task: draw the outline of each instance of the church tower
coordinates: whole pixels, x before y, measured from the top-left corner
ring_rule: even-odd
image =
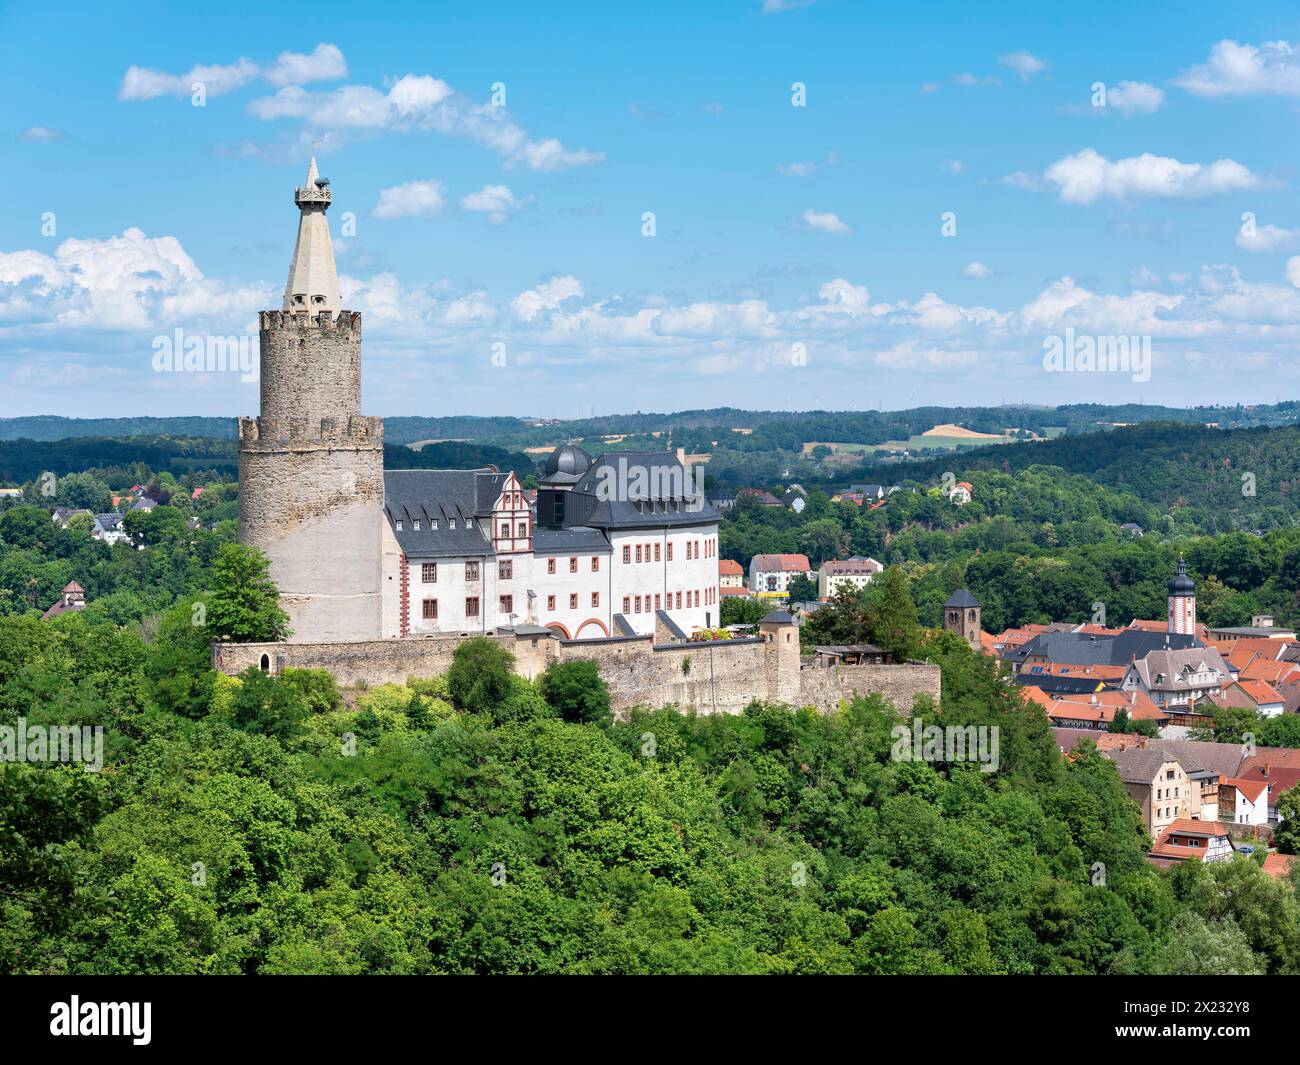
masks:
[[[981,650],[981,625],[982,605],[967,589],[958,589],[944,605],[943,628],[955,633],[963,639],[976,651]]]
[[[239,541],[261,549],[270,560],[270,573],[280,589],[282,607],[289,613],[293,643],[379,639],[381,592],[381,526],[383,511],[383,421],[360,413],[361,314],[342,309],[326,211],[332,202],[329,181],[319,178],[314,156],[304,186],[294,192],[300,215],[296,244],[281,309],[260,312],[260,416],[239,419]]]
[[[1195,582],[1187,575],[1184,561],[1180,556],[1176,574],[1168,583],[1168,632],[1174,634],[1195,635],[1196,622]]]

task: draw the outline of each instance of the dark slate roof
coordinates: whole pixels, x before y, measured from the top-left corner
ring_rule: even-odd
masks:
[[[508,475],[484,470],[389,470],[384,472],[385,510],[398,542],[406,554],[413,557],[486,556],[494,553],[484,525]],[[397,519],[404,523],[401,532],[395,527]],[[413,527],[416,520],[421,523],[418,531]]]
[[[123,520],[123,514],[116,512],[96,514],[95,519],[103,530],[110,531],[121,528]]]
[[[1098,677],[1077,677],[1058,675],[1032,673],[1032,667],[1017,674],[1016,681],[1020,686],[1034,686],[1049,694],[1082,694],[1095,692],[1101,689],[1103,683]]]
[[[762,619],[760,624],[787,624],[794,623],[794,618],[787,612],[783,610],[774,610]]]
[[[554,528],[536,526],[533,531],[533,549],[535,554],[578,552],[587,554],[598,553],[608,554],[612,552],[612,548],[604,534],[599,530],[585,526]]]
[[[1048,662],[1054,664],[1127,666],[1134,658],[1142,659],[1153,650],[1199,648],[1205,645],[1193,635],[1156,632],[1139,629],[1127,629],[1115,636],[1073,632],[1051,632],[1038,635],[1017,648],[1009,650],[1003,657],[1010,663],[1023,663],[1030,657],[1045,656]]]
[[[982,607],[980,603],[967,589],[957,589],[944,605],[945,607],[964,608],[977,608]]]
[[[565,444],[552,451],[546,461],[544,474],[541,484],[572,484],[578,481],[592,465],[592,460],[589,454],[580,447],[572,444]]]
[[[614,627],[619,635],[624,636],[636,636],[637,634],[634,628],[627,618],[621,613],[617,613],[613,615],[613,621]]]
[[[686,495],[694,486],[688,481],[686,469],[673,453],[663,452],[612,452],[601,455],[574,486],[566,503],[566,520],[571,514],[574,523],[599,528],[661,528],[710,524],[718,521],[718,511],[703,497]]]

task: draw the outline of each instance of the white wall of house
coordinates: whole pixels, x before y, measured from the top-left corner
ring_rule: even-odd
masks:
[[[536,624],[558,626],[571,638],[597,638],[611,634],[611,593],[612,567],[610,555],[590,552],[564,551],[553,553],[536,553],[531,562],[531,587],[535,594]]]
[[[687,634],[707,624],[717,625],[719,617],[717,555],[717,524],[669,530],[619,530],[611,537],[614,550],[612,561],[613,587],[612,613],[623,613],[638,634],[653,634],[655,609],[664,609]]]
[[[1253,801],[1239,789],[1233,789],[1235,796],[1235,803],[1230,818],[1233,823],[1248,825],[1264,825],[1268,823],[1268,802],[1267,789],[1261,792],[1257,801]]]

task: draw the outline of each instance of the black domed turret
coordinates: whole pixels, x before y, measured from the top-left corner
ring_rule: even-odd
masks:
[[[1176,574],[1168,583],[1168,593],[1172,596],[1176,595],[1183,596],[1193,595],[1195,591],[1195,582],[1187,575],[1184,560],[1180,557]]]
[[[548,478],[559,473],[575,479],[581,477],[593,463],[590,455],[577,445],[565,444],[555,449],[547,458],[545,474]]]

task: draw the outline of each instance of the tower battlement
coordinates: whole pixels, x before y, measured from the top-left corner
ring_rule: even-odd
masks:
[[[361,330],[361,312],[341,310],[334,316],[328,310],[312,314],[304,310],[293,311],[275,310],[259,311],[259,328],[263,331],[292,331],[307,335],[351,334],[359,335]]]
[[[314,419],[303,416],[292,416],[288,418],[256,417],[240,417],[238,425],[239,450],[253,450],[252,445],[262,445],[271,449],[296,446],[353,449],[382,449],[384,431],[382,418],[357,414],[344,419],[330,417]]]

